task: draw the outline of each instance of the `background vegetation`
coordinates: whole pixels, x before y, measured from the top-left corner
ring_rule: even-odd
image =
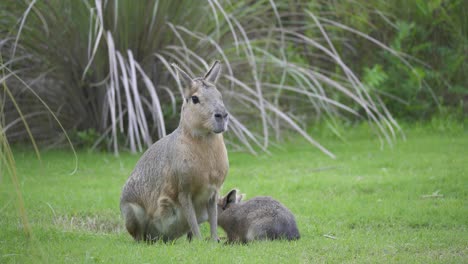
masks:
[[[465,15],[468,8],[465,1],[369,1],[358,4],[352,1],[334,5],[332,14],[333,20],[338,20],[349,26],[384,42],[396,51],[404,53],[405,58],[415,66],[410,71],[399,61],[386,50],[377,50],[371,46],[369,41],[348,37],[351,46],[358,47],[353,57],[355,63],[351,64],[352,69],[359,72],[365,83],[382,96],[383,100],[393,115],[399,119],[415,120],[428,119],[435,114],[448,111],[457,113],[466,117],[468,93],[467,87],[468,77],[464,74],[467,70],[468,26],[468,19]]]
[[[98,146],[118,152],[119,146],[138,152],[176,127],[181,99],[180,91],[169,63],[173,61],[196,76],[204,71],[212,60],[221,59],[226,66],[220,86],[232,115],[229,141],[232,149],[243,148],[254,152],[268,147],[269,141],[281,139],[282,131],[295,130],[329,155],[326,149],[305,132],[305,128],[325,120],[333,128],[338,120],[349,122],[367,120],[375,125],[377,134],[388,140],[399,129],[391,115],[408,119],[426,119],[443,111],[465,116],[467,95],[466,78],[467,17],[463,15],[467,8],[462,1],[300,1],[226,1],[210,0],[203,3],[182,1],[61,1],[2,1],[0,31],[2,35],[0,46],[5,67],[16,74],[27,86],[11,76],[5,78],[35,138],[49,146],[65,142],[63,131],[31,91],[37,93],[50,108],[78,146]],[[12,101],[6,99],[4,109],[7,137],[13,141],[23,141],[27,136]]]
[[[209,259],[265,262],[282,258],[299,262],[322,261],[423,261],[460,262],[466,259],[466,205],[466,131],[468,108],[468,21],[466,0],[282,1],[278,0],[242,1],[209,0],[205,1],[59,0],[0,0],[0,140],[0,262],[63,262],[69,260],[79,262],[149,261],[158,258],[170,261],[189,259],[205,261]],[[298,243],[257,243],[248,247],[227,248],[203,242],[195,243],[188,250],[184,241],[153,247],[133,243],[123,231],[115,198],[137,159],[125,152],[137,153],[177,127],[182,96],[170,63],[174,62],[195,76],[204,72],[215,58],[224,62],[224,72],[219,85],[232,118],[226,138],[230,152],[245,150],[261,156],[254,158],[241,153],[230,154],[232,169],[226,188],[237,186],[250,195],[269,194],[284,202],[297,215],[303,238]],[[119,159],[105,153],[79,152],[80,167],[73,147],[124,152]],[[41,157],[39,148],[61,148],[69,144],[75,154],[75,172],[69,151],[53,150]],[[379,152],[375,146],[387,142],[397,147]],[[403,132],[407,132],[408,142],[395,141]],[[115,251],[132,252],[116,259]],[[334,161],[319,152],[340,159]],[[305,142],[313,144],[318,150],[312,149]],[[299,134],[303,139],[290,140]],[[102,250],[91,250],[90,244]],[[39,164],[30,162],[39,157]]]

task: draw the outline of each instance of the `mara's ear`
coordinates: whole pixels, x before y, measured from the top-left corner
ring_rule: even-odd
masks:
[[[236,195],[238,190],[234,189],[227,194],[223,202],[223,210],[227,208],[230,204],[234,204],[237,203]]]
[[[206,74],[205,73],[204,79],[214,84],[216,84],[217,81],[221,73],[221,66],[220,62],[216,60]]]
[[[171,65],[173,66],[176,71],[178,80],[180,81],[184,92],[184,96],[185,98],[189,98],[193,93],[192,89],[193,83],[192,85],[193,79],[194,78],[191,78],[189,74],[188,74],[177,66],[176,64],[172,63]]]

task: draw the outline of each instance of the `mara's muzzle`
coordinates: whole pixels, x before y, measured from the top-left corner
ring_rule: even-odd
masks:
[[[221,133],[227,130],[228,123],[229,119],[228,117],[228,113],[224,111],[225,112],[219,112],[214,114],[214,121],[213,132],[219,134],[217,133]]]

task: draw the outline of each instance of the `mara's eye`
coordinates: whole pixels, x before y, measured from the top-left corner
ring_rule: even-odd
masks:
[[[192,96],[191,98],[193,103],[195,104],[199,103],[199,98],[196,96]]]

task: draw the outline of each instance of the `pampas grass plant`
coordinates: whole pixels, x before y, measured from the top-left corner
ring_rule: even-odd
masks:
[[[325,119],[353,119],[366,120],[372,125],[382,142],[391,142],[400,129],[377,95],[367,89],[341,56],[336,47],[339,40],[334,33],[338,30],[352,32],[388,51],[405,62],[404,57],[381,42],[361,32],[326,18],[325,14],[315,12],[308,3],[266,0],[254,1],[156,1],[108,0],[46,1],[3,1],[0,5],[2,12],[0,49],[8,66],[14,71],[43,99],[60,121],[66,131],[85,131],[91,129],[100,132],[95,145],[104,144],[116,154],[124,146],[132,152],[142,151],[154,141],[170,132],[177,125],[182,93],[170,63],[176,63],[184,70],[196,76],[205,71],[212,60],[219,59],[225,65],[219,88],[231,113],[230,132],[227,139],[233,149],[240,148],[256,153],[260,150],[267,151],[272,142],[281,139],[285,131],[295,131],[330,157],[335,156],[312,137],[306,130],[312,123]],[[52,144],[64,141],[63,133],[50,116],[50,112],[41,110],[15,81],[11,80],[17,102],[24,105],[25,117],[29,121],[32,133]],[[23,129],[11,126],[7,133],[12,140],[24,138]],[[7,120],[14,120],[15,115],[9,113],[13,106],[6,105]]]

